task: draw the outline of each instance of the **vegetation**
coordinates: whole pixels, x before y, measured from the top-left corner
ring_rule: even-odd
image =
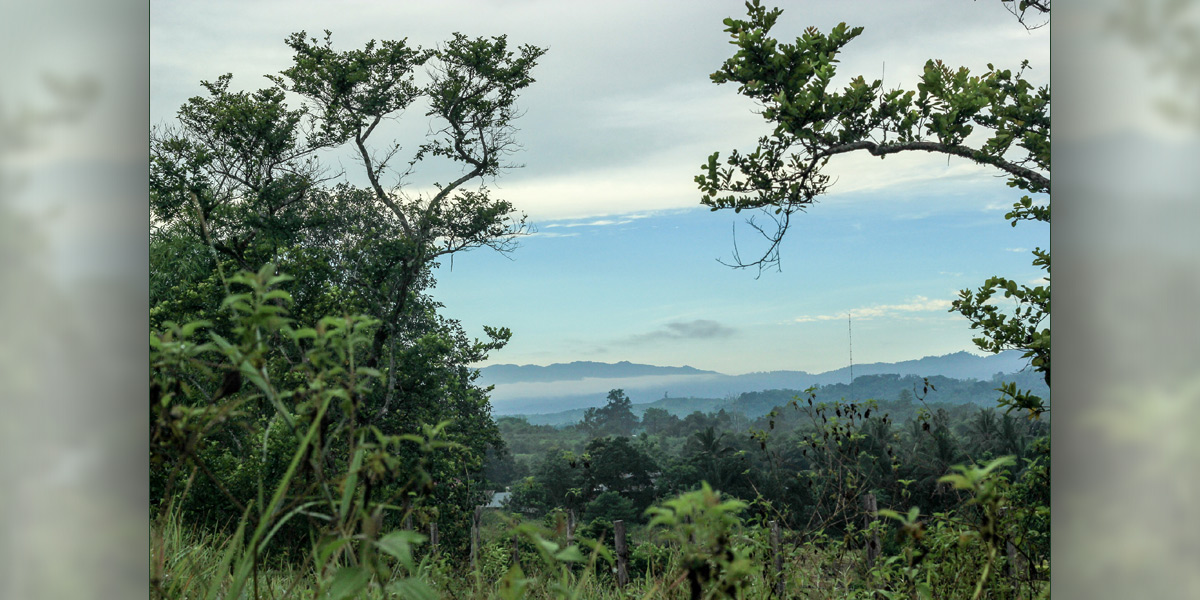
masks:
[[[508,250],[525,225],[510,203],[493,197],[481,181],[500,174],[515,143],[516,101],[543,50],[529,45],[512,50],[504,37],[472,39],[457,34],[436,51],[388,40],[345,52],[301,32],[287,38],[295,59],[265,90],[236,93],[223,75],[180,109],[178,128],[154,131],[150,159],[152,226],[150,397],[152,506],[151,585],[158,598],[304,598],[734,598],[1030,598],[1049,594],[1049,408],[1042,396],[1001,384],[1001,411],[972,404],[939,405],[926,401],[941,381],[922,378],[892,398],[839,399],[836,387],[739,398],[756,412],[696,411],[682,417],[654,406],[637,415],[622,389],[572,427],[536,426],[516,417],[496,420],[470,366],[505,345],[509,331],[486,327],[486,340],[473,340],[428,296],[437,259],[473,247]],[[857,77],[843,92],[829,91],[836,54],[862,30],[840,25],[826,35],[811,28],[792,45],[767,36],[780,14],[753,1],[746,20],[725,20],[738,52],[712,77],[759,101],[776,128],[750,155],[733,154],[722,168],[715,153],[698,180],[712,208],[771,208],[781,218],[770,252],[754,265],[771,264],[790,216],[827,189],[821,169],[834,154],[863,150],[878,156],[917,149],[964,157],[1002,170],[1014,188],[1049,195],[1049,89],[1035,90],[1017,74],[992,68],[979,78],[931,61],[917,92],[891,91]],[[1037,250],[1034,264],[1047,270],[1047,284],[1031,288],[993,277],[977,292],[965,291],[954,307],[981,331],[980,348],[1020,348],[1049,384],[1049,253]],[[419,102],[437,125],[400,170],[392,166],[401,146],[377,143],[378,125]],[[359,157],[369,186],[359,189],[325,172],[320,151],[347,146]],[[421,195],[402,185],[425,165],[442,163],[461,174]],[[1049,221],[1049,206],[1025,196],[1007,219]],[[478,509],[501,487],[512,491],[501,510]],[[996,290],[1017,301],[1008,315],[990,301]],[[1049,4],[1023,2],[1013,10],[1049,12]],[[991,132],[978,146],[966,145],[975,128]],[[304,100],[298,109],[285,103],[289,93]]]
[[[710,154],[703,172],[694,178],[705,196],[702,202],[713,209],[761,209],[776,226],[772,232],[750,221],[769,241],[768,249],[757,260],[743,261],[735,249],[735,267],[779,265],[779,246],[793,215],[811,205],[829,189],[831,178],[822,171],[833,156],[864,151],[881,159],[900,152],[931,152],[965,159],[999,170],[1010,186],[1026,192],[1005,216],[1014,228],[1021,221],[1050,222],[1050,87],[1035,88],[1022,77],[1027,61],[1015,72],[988,64],[986,73],[972,76],[967,67],[952,68],[939,60],[928,60],[916,90],[883,90],[882,81],[855,77],[840,91],[830,88],[837,69],[837,54],[864,30],[841,23],[827,34],[810,27],[790,45],[768,36],[783,10],[766,8],[753,0],[746,20],[727,18],[724,25],[739,50],[711,76],[714,83],[737,83],[739,93],[759,103],[762,117],[775,126],[771,134],[758,139],[758,146],[749,153],[732,152],[722,167],[719,153]],[[991,352],[1019,348],[1050,384],[1050,251],[1034,249],[1033,265],[1046,272],[1043,284],[1028,286],[1003,277],[990,277],[978,291],[964,290],[951,309],[963,315],[982,335],[974,340],[979,348]],[[1040,397],[1013,388],[1004,390],[1003,403],[1036,416],[1049,410]],[[1022,20],[1028,10],[1049,14],[1049,2],[1006,3]],[[1015,304],[1008,313],[991,300],[998,291]]]

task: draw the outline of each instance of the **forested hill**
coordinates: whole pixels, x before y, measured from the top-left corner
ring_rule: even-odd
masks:
[[[545,366],[504,364],[491,365],[480,370],[482,384],[487,385],[526,382],[547,382],[581,380],[589,378],[620,378],[671,375],[721,375],[717,372],[700,370],[689,366],[675,367],[667,367],[633,363],[626,361],[615,363],[607,363],[587,361],[577,361],[569,363],[557,363]]]
[[[1039,374],[1028,371],[1018,373],[1000,374],[989,380],[959,379],[937,376],[927,377],[891,374],[856,376],[853,384],[839,383],[819,386],[813,391],[816,402],[875,400],[884,401],[914,402],[921,397],[929,404],[971,404],[987,407],[994,407],[999,394],[996,390],[1002,382],[1015,382],[1019,388],[1050,398],[1050,391]],[[652,402],[634,403],[631,410],[640,418],[647,409],[658,408],[681,418],[695,412],[714,413],[721,410],[754,419],[764,415],[776,407],[787,405],[793,399],[805,400],[808,396],[803,389],[771,389],[743,393],[735,397],[712,398],[696,397],[661,398]],[[573,424],[582,420],[585,409],[578,408],[559,412],[521,415],[531,424],[560,426]]]
[[[646,403],[663,398],[733,398],[747,392],[784,389],[801,390],[814,386],[845,384],[850,380],[850,367],[817,374],[800,371],[775,371],[730,375],[687,367],[663,367],[625,362],[614,363],[574,362],[547,366],[525,365],[493,365],[480,369],[480,384],[496,386],[491,395],[494,415],[543,414],[603,405],[609,389],[621,388],[637,403]],[[998,373],[1016,373],[1026,366],[1019,352],[1011,351],[993,355],[980,356],[964,352],[892,363],[872,363],[853,366],[855,380],[867,375],[887,375],[929,377],[938,376],[955,379],[989,381]]]

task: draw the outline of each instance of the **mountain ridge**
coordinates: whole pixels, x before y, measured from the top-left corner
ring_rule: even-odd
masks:
[[[663,367],[628,362],[608,363],[577,361],[547,365],[491,365],[480,369],[479,384],[494,386],[491,396],[494,414],[533,414],[602,405],[609,389],[622,388],[635,402],[666,397],[720,398],[771,389],[804,389],[811,386],[849,383],[849,366],[817,374],[800,371],[766,371],[732,375],[689,367]],[[964,380],[989,380],[998,373],[1015,373],[1025,368],[1026,362],[1018,351],[1009,351],[994,355],[975,355],[965,350],[940,356],[930,356],[893,363],[868,363],[853,366],[854,377],[870,375],[894,375],[941,376]]]

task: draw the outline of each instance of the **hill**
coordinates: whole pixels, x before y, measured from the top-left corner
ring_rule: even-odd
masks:
[[[493,413],[499,415],[557,414],[572,410],[581,414],[588,407],[603,405],[609,389],[621,388],[640,406],[671,399],[669,411],[688,413],[709,408],[686,409],[691,405],[712,406],[719,402],[730,404],[745,393],[772,390],[803,390],[813,386],[849,386],[849,367],[818,374],[801,371],[775,371],[730,375],[687,367],[664,367],[624,362],[616,363],[578,362],[541,366],[493,365],[480,369],[480,383],[496,386],[492,393]],[[1011,351],[994,355],[980,356],[965,352],[892,363],[873,363],[854,366],[855,386],[867,386],[871,376],[920,377],[943,377],[951,380],[984,382],[979,393],[992,393],[994,375],[1018,373],[1025,365],[1018,352]],[[887,385],[912,387],[911,381],[903,380]]]

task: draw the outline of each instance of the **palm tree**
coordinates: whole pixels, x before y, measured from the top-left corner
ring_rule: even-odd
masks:
[[[735,473],[731,458],[736,451],[734,447],[724,442],[725,432],[717,433],[714,427],[710,426],[705,429],[697,432],[689,439],[689,445],[693,448],[691,462],[699,468],[704,480],[708,481],[715,489],[721,489],[727,486]]]
[[[976,460],[980,459],[985,453],[994,455],[998,452],[1002,452],[1000,441],[1000,430],[995,410],[990,408],[983,408],[978,411],[975,416],[967,425],[967,438],[976,454]]]

